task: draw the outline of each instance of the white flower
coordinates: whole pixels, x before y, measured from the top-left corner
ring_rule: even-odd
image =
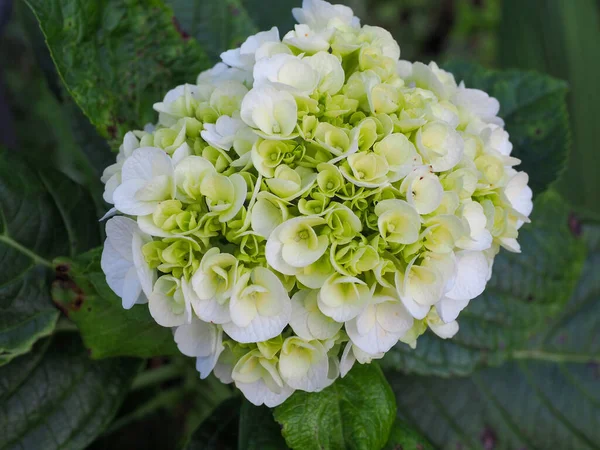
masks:
[[[452,287],[440,300],[435,306],[440,318],[447,324],[455,320],[460,312],[468,305],[469,301],[481,294],[484,290],[487,283],[489,271],[489,265],[483,252],[477,251],[462,251],[456,253],[456,274]]]
[[[284,382],[280,375],[276,365],[276,360],[264,357],[259,350],[252,350],[245,355],[236,363],[231,375],[236,385],[250,402],[258,406],[264,404],[269,407],[274,407],[284,402],[292,394],[294,390]]]
[[[340,61],[337,57],[327,52],[322,51],[303,59],[318,73],[318,84],[316,89],[319,93],[324,94],[335,95],[342,89],[345,79],[345,74]]]
[[[400,57],[400,48],[397,42],[393,37],[391,33],[383,28],[375,26],[364,25],[361,30],[361,41],[366,37],[372,47],[379,48],[383,56],[390,58],[396,62]]]
[[[462,82],[452,97],[452,102],[456,105],[459,110],[461,118],[461,123],[467,123],[474,118],[478,118],[485,122],[490,122],[495,120],[500,108],[498,100],[489,96],[486,92],[476,89],[465,88]]]
[[[292,388],[310,392],[317,392],[328,386],[331,383],[328,377],[329,365],[329,359],[326,349],[320,341],[316,340],[305,340],[299,337],[291,336],[284,341],[279,358],[278,368],[284,382]]]
[[[241,106],[241,119],[249,126],[258,130],[259,134],[266,138],[275,139],[286,139],[294,137],[293,133],[296,127],[297,119],[297,105],[293,95],[285,91],[280,91],[270,86],[264,86],[260,88],[254,88],[245,96]]]
[[[199,74],[197,78],[197,84],[216,84],[225,81],[235,81],[241,83],[248,84],[252,84],[252,76],[251,72],[227,66],[225,63],[219,62],[212,68],[204,71]]]
[[[248,91],[247,87],[241,83],[234,81],[222,81],[216,85],[210,96],[209,105],[220,115],[226,115],[230,116],[238,114],[242,100]]]
[[[453,337],[457,333],[459,329],[459,325],[456,321],[452,321],[447,323],[442,321],[435,309],[432,309],[429,313],[426,319],[427,324],[432,331],[439,337],[443,339],[448,339]]]
[[[256,267],[250,271],[238,277],[229,304],[231,322],[223,324],[223,329],[231,338],[241,343],[247,343],[264,341],[279,335],[288,324],[291,316],[291,301],[279,278],[268,269],[263,267]]]
[[[408,204],[414,207],[419,214],[424,215],[431,213],[436,210],[441,203],[443,194],[443,188],[437,175],[430,171],[429,167],[422,166],[413,170],[402,182],[400,188],[400,192],[406,196]]]
[[[116,158],[116,163],[109,166],[104,170],[101,179],[105,186],[103,198],[108,204],[114,204],[113,197],[115,189],[121,184],[121,173],[122,167],[127,158],[131,156],[134,150],[138,149],[140,144],[138,139],[132,131],[126,133]]]
[[[390,242],[402,244],[412,244],[418,240],[421,226],[421,219],[418,213],[413,206],[402,200],[397,199],[381,200],[375,207],[375,213],[378,218],[378,227],[381,237]]]
[[[447,100],[454,94],[457,88],[456,82],[452,74],[439,68],[435,62],[431,62],[430,65],[426,65],[420,62],[415,62],[412,66],[412,71],[408,78],[410,80],[415,82],[417,87],[428,89],[434,92],[440,100]]]
[[[181,286],[181,279],[168,275],[163,275],[155,282],[152,293],[149,297],[149,311],[156,322],[160,325],[166,327],[172,327],[181,325],[191,320],[191,307],[184,297]]]
[[[346,323],[346,331],[353,344],[369,354],[385,353],[413,326],[413,318],[404,306],[393,289],[384,289],[374,295],[365,309],[355,318]]]
[[[205,100],[205,92],[196,85],[188,84],[184,84],[168,91],[162,102],[156,103],[153,106],[156,111],[159,112],[159,122],[163,125],[167,127],[175,125],[180,118],[194,115],[196,106],[199,101]]]
[[[292,296],[292,313],[290,321],[290,325],[296,334],[300,337],[306,340],[312,340],[316,339],[325,340],[334,337],[341,328],[344,323],[338,322],[323,314],[318,306],[318,290],[301,290]]]
[[[523,172],[517,172],[511,177],[506,186],[504,192],[512,207],[519,213],[528,218],[533,208],[532,195],[532,190],[528,185],[529,177],[527,173]],[[518,226],[522,225],[523,221],[518,221],[520,222]]]
[[[343,378],[350,371],[354,364],[357,360],[360,364],[368,364],[374,359],[381,359],[384,355],[384,353],[370,354],[362,350],[351,342],[349,340],[344,348],[339,365],[340,376]]]
[[[422,164],[422,158],[416,151],[414,144],[402,133],[392,133],[373,145],[373,151],[377,154],[385,158],[390,170],[387,175],[388,180],[393,183],[400,180],[405,177],[416,167]]]
[[[417,131],[416,140],[416,145],[418,150],[426,163],[430,164],[434,172],[443,172],[451,169],[459,163],[462,158],[464,149],[464,141],[458,132],[452,128],[445,122],[438,121],[428,123]]]
[[[227,151],[231,149],[235,140],[237,133],[247,127],[242,120],[224,115],[218,118],[215,124],[204,123],[204,128],[201,132],[201,136],[206,142],[214,147],[220,148]]]
[[[280,53],[268,58],[264,58],[258,61],[254,67],[254,87],[259,88],[266,85],[272,85],[280,89],[288,89],[292,92],[300,94],[309,95],[315,90],[319,81],[319,74],[312,67],[309,63],[300,57],[288,54]]]
[[[251,225],[253,230],[259,235],[267,239],[278,226],[288,219],[289,214],[286,202],[280,199],[272,193],[262,191],[257,195],[257,199],[251,211]]]
[[[415,265],[415,257],[408,265],[404,273],[397,271],[395,277],[395,283],[397,291],[404,305],[414,318],[419,319],[423,319],[427,314],[432,306],[439,301],[442,296],[447,280],[437,267],[426,264]]]
[[[327,51],[330,46],[330,41],[334,30],[325,30],[317,32],[313,31],[308,25],[302,24],[298,25],[295,25],[295,29],[288,32],[283,39],[283,43],[287,44],[309,54],[315,53],[321,51]]]
[[[183,202],[190,203],[202,199],[201,184],[205,177],[216,172],[216,170],[210,161],[200,156],[192,155],[180,160],[175,167],[174,174],[176,189],[176,197]]]
[[[318,235],[314,228],[326,224],[325,220],[318,216],[304,216],[287,220],[275,228],[269,237],[266,246],[266,255],[267,261],[272,268],[286,275],[294,275],[303,268],[317,261],[325,252],[329,244],[329,239],[324,235]]]
[[[220,356],[224,349],[222,338],[223,331],[220,327],[194,318],[190,323],[186,323],[176,328],[174,335],[174,339],[180,352],[184,355],[197,358],[196,368],[199,372],[202,379],[206,378],[212,371],[215,367]]]
[[[279,32],[276,26],[267,31],[261,32],[247,38],[240,48],[229,50],[221,54],[223,62],[232,67],[248,71],[252,71],[255,61],[255,55],[260,46],[267,42],[279,42]]]
[[[355,17],[351,8],[343,5],[334,5],[322,0],[303,0],[302,8],[295,8],[291,11],[294,17],[300,24],[306,24],[312,29],[317,31],[333,27],[338,27],[349,26],[357,28],[360,23],[359,19]]]
[[[369,289],[365,282],[355,277],[344,276],[334,272],[325,282],[318,295],[318,306],[322,313],[336,321],[341,322],[350,320],[359,315],[366,305],[371,294]]]
[[[151,294],[156,274],[147,264],[142,253],[142,246],[151,240],[150,236],[140,231],[136,222],[130,219],[121,216],[111,218],[106,225],[106,238],[101,259],[101,266],[109,286],[122,300],[123,308],[130,309],[135,303],[147,303],[147,298]]]
[[[501,155],[509,157],[512,151],[513,146],[509,139],[509,134],[502,126],[495,123],[488,123],[477,118],[472,118],[468,123],[466,130],[467,132],[479,137],[483,140],[486,150],[492,153],[496,152]],[[508,158],[506,162],[515,162],[515,159]]]
[[[463,249],[470,250],[484,250],[490,247],[493,239],[491,234],[486,227],[487,221],[483,208],[479,203],[469,200],[462,205],[461,210],[462,217],[469,223],[470,235],[461,238],[456,241],[456,246]]]
[[[191,304],[194,311],[199,318],[205,321],[220,324],[231,321],[229,310],[229,301],[236,281],[238,262],[234,255],[226,253],[221,253],[218,248],[211,248],[203,256],[199,266],[189,283],[182,281],[183,293]]]
[[[163,150],[151,147],[143,147],[135,150],[131,156],[124,162],[122,170],[122,182],[119,187],[115,189],[113,197],[116,209],[125,214],[132,215],[145,215],[153,213],[159,202],[174,198],[175,194],[174,172],[172,160]]]

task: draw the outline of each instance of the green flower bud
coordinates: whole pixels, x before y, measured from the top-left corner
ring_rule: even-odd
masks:
[[[251,157],[254,164],[259,173],[265,177],[270,178],[274,176],[276,167],[279,165],[287,154],[293,152],[296,147],[296,143],[293,141],[267,140],[259,139],[254,146],[251,152]]]
[[[329,236],[332,241],[341,244],[350,242],[356,235],[362,231],[361,221],[351,209],[338,203],[333,203],[325,216],[325,219],[330,230]]]

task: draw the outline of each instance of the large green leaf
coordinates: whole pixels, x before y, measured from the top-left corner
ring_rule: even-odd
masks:
[[[240,415],[238,447],[241,450],[285,450],[289,447],[287,447],[281,433],[281,427],[274,421],[272,410],[265,406],[256,407],[247,401],[244,401],[241,408]]]
[[[7,68],[4,72],[8,94],[8,104],[15,118],[15,131],[18,144],[15,149],[28,149],[28,158],[45,166],[49,166],[61,171],[79,184],[100,185],[99,174],[95,173],[80,151],[72,135],[70,122],[64,113],[61,103],[51,91],[41,70],[37,65],[33,39],[29,38],[27,31],[34,35],[35,30],[28,30],[31,25],[29,19],[32,14],[24,4],[18,4],[14,16],[0,40],[0,47],[4,50],[0,54],[0,66]]]
[[[196,75],[207,66],[207,57],[196,41],[183,35],[171,11],[159,0],[133,0],[125,2],[117,0],[82,1],[70,0],[26,0],[38,19],[59,73],[71,95],[103,136],[108,137],[115,146],[127,130],[142,128],[145,123],[155,121],[155,114],[151,104],[160,100],[169,89],[184,82],[194,82]]]
[[[502,18],[498,39],[499,65],[509,68],[533,69],[567,80],[571,89],[568,97],[574,143],[567,168],[558,186],[572,204],[580,208],[585,212],[590,211],[600,218],[600,204],[597,199],[600,188],[600,179],[597,175],[596,147],[600,139],[600,129],[597,125],[597,118],[600,114],[600,90],[594,88],[600,76],[600,59],[597,45],[600,40],[600,3],[596,0],[565,1],[561,0],[532,0],[524,2],[517,0],[503,0],[502,5]]]
[[[357,365],[345,377],[338,380],[331,386],[318,393],[309,393],[298,390],[285,402],[275,409],[275,418],[283,427],[282,433],[288,445],[295,450],[328,450],[357,449],[372,450],[381,449],[387,442],[394,420],[396,409],[393,394],[380,368],[375,364]]]
[[[254,24],[241,0],[168,0],[168,4],[172,7],[181,28],[188,34],[197,39],[213,61],[218,61],[222,51],[240,46],[248,36],[257,33],[259,30]],[[264,4],[262,9],[266,9]]]
[[[88,359],[85,351],[74,334],[55,335],[50,342],[39,342],[31,353],[21,356],[0,369],[0,449],[84,449],[110,422],[127,391],[132,378],[139,368],[139,360],[122,358],[95,362]]]
[[[64,258],[57,260],[57,278],[53,285],[52,294],[53,300],[79,328],[85,345],[89,351],[92,358],[102,358],[116,356],[126,356],[147,357],[177,354],[171,330],[158,325],[149,313],[147,305],[138,305],[130,310],[123,309],[120,298],[107,286],[104,273],[100,267],[101,247],[79,256],[72,260]]]
[[[586,229],[584,234],[590,250],[579,286],[561,316],[548,324],[544,331],[522,347],[510,353],[513,361],[500,368],[486,369],[475,372],[470,378],[445,378],[392,375],[391,379],[402,416],[413,423],[436,444],[445,449],[463,448],[504,450],[525,448],[529,450],[562,449],[597,449],[600,442],[600,428],[597,423],[600,412],[600,391],[598,387],[600,356],[600,336],[597,330],[600,311],[600,229]]]
[[[458,81],[464,81],[467,87],[481,89],[500,101],[500,116],[504,119],[514,148],[512,155],[522,160],[522,164],[518,168],[528,173],[530,178],[529,184],[535,193],[541,193],[557,178],[565,166],[571,142],[566,102],[567,84],[563,81],[542,74],[512,70],[508,71],[498,71],[488,70],[475,64],[465,63],[448,64],[446,69],[451,71]]]
[[[383,367],[420,374],[431,374],[441,376],[468,374],[481,365],[498,365],[506,359],[510,351],[521,346],[524,341],[542,327],[547,326],[548,320],[559,312],[571,295],[579,277],[585,256],[585,245],[568,227],[569,208],[555,192],[547,192],[536,199],[530,223],[521,229],[519,239],[523,253],[515,254],[503,250],[495,259],[492,277],[483,294],[472,301],[459,317],[460,331],[452,340],[442,340],[430,333],[420,336],[416,350],[412,350],[404,344],[399,344],[388,353],[382,363]]]
[[[433,446],[417,431],[406,423],[397,419],[392,428],[389,439],[383,450],[434,450]]]
[[[99,244],[99,230],[93,204],[82,190],[74,183],[59,173],[47,171],[41,172],[5,150],[0,150],[0,365],[29,350],[35,341],[51,332],[58,317],[58,312],[50,302],[48,280],[52,272],[49,260],[59,255],[73,255]]]

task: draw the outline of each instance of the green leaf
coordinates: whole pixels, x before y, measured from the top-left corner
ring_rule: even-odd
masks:
[[[598,419],[600,412],[600,392],[598,388],[600,357],[600,336],[597,331],[600,311],[600,282],[597,276],[600,270],[600,227],[585,229],[584,235],[590,251],[579,285],[561,316],[547,325],[543,333],[510,354],[513,361],[500,368],[486,369],[475,372],[470,378],[445,378],[390,375],[402,416],[423,431],[433,443],[445,449],[463,448],[504,450],[525,448],[529,450],[562,449],[597,449],[600,438]]]
[[[396,413],[396,406],[393,394],[380,368],[375,364],[357,365],[343,378],[338,380],[331,386],[318,393],[309,393],[298,390],[285,402],[275,409],[275,418],[283,427],[283,435],[288,445],[295,450],[363,449],[368,450],[381,449],[387,441]]]
[[[15,14],[0,42],[3,51],[0,55],[0,65],[6,67],[5,76],[9,107],[17,119],[14,127],[18,143],[17,148],[29,149],[28,158],[45,167],[51,166],[65,174],[78,183],[100,185],[99,174],[94,172],[79,150],[71,132],[71,125],[62,110],[62,105],[48,86],[46,78],[36,63],[33,40],[28,36],[27,31],[35,32],[26,28],[31,25],[28,19],[33,15],[26,6],[20,3],[16,5]]]
[[[48,342],[39,342],[31,353],[21,356],[0,369],[0,449],[84,449],[110,422],[126,393],[133,377],[139,368],[139,360],[122,358],[96,362],[88,360],[84,349],[72,333],[56,335]]]
[[[62,175],[55,172],[40,172],[14,155],[0,148],[0,366],[13,358],[30,350],[36,340],[51,333],[58,317],[58,312],[50,301],[48,282],[52,272],[49,260],[59,255],[72,255],[99,244],[100,229],[97,223],[93,204],[81,188]]]
[[[506,71],[492,71],[472,63],[456,63],[447,65],[446,69],[452,72],[458,81],[464,81],[467,87],[481,89],[500,101],[500,115],[505,121],[513,147],[512,156],[523,160],[518,169],[529,173],[529,184],[535,194],[541,193],[558,178],[565,165],[571,144],[568,117],[566,105],[567,84],[563,81],[542,74],[512,70]]]
[[[220,62],[220,54],[227,49],[238,47],[245,41],[247,37],[260,31],[254,24],[241,0],[168,0],[168,4],[172,7],[181,28],[188,34],[197,39],[212,60]],[[263,4],[262,9],[266,9]]]
[[[114,146],[118,145],[125,132],[143,127],[147,122],[153,122],[157,119],[151,105],[163,98],[167,91],[177,85],[186,82],[194,82],[198,73],[207,66],[207,56],[196,41],[182,34],[170,10],[159,0],[133,0],[125,2],[121,0],[87,1],[63,0],[26,0],[39,21],[58,71],[70,94],[103,136],[108,137]]]
[[[101,358],[117,356],[133,356],[145,358],[159,356],[177,354],[171,330],[158,325],[149,313],[147,305],[136,305],[130,310],[123,309],[120,298],[106,285],[105,275],[100,267],[101,247],[72,259],[62,258],[56,261],[58,275],[52,289],[52,299],[60,308],[77,326],[81,332],[84,343],[92,358]]]
[[[585,257],[585,244],[573,234],[568,225],[569,217],[569,208],[555,192],[548,192],[536,198],[530,224],[525,225],[520,231],[519,241],[522,248],[522,254],[514,254],[503,250],[495,259],[492,277],[483,294],[472,301],[459,317],[460,331],[452,340],[442,340],[429,333],[419,338],[417,347],[414,351],[404,344],[399,344],[386,354],[381,366],[410,373],[431,374],[440,376],[466,375],[482,365],[500,365],[512,350],[520,347],[525,340],[547,324],[549,319],[560,312],[576,286]]]
[[[596,0],[565,1],[559,0],[533,0],[525,2],[514,0],[504,0],[502,4],[502,14],[505,19],[501,21],[498,38],[499,62],[500,66],[537,70],[568,81],[570,89],[568,99],[574,143],[567,168],[557,186],[570,202],[584,212],[592,212],[595,218],[600,217],[600,204],[597,200],[600,189],[600,179],[597,175],[596,148],[600,138],[600,130],[596,119],[600,114],[600,90],[593,88],[600,77],[600,62],[597,44],[600,40],[600,3]]]
[[[401,420],[397,419],[394,424],[388,441],[383,450],[434,450],[434,447],[416,430]]]
[[[220,404],[212,414],[200,426],[194,433],[190,440],[185,447],[185,450],[235,450],[238,448],[237,443],[238,439],[237,435],[240,412],[240,402],[239,398],[231,398]]]
[[[245,400],[242,405],[240,414],[239,433],[239,443],[238,448],[245,450],[284,450],[288,448],[281,434],[281,428],[273,418],[273,414],[271,409],[265,406],[257,407]]]

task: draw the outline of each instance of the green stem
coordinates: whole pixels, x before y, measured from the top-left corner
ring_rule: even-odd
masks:
[[[54,333],[61,332],[77,332],[78,328],[76,324],[67,318],[61,317],[58,321],[54,329]]]
[[[579,354],[563,354],[546,352],[542,350],[517,350],[512,353],[512,357],[515,359],[530,360],[537,360],[561,363],[588,363],[600,359],[591,355]]]
[[[161,392],[147,402],[143,404],[130,413],[123,416],[118,419],[105,431],[104,435],[108,435],[131,423],[143,418],[163,408],[169,408],[179,403],[185,396],[186,390],[181,387]]]
[[[13,248],[27,256],[35,262],[46,266],[53,269],[53,264],[49,261],[23,246],[17,242],[6,235],[0,235],[0,242],[3,242],[9,246],[13,247]]]
[[[144,371],[137,375],[132,384],[131,390],[139,390],[148,387],[161,384],[166,381],[182,376],[182,368],[176,364],[167,364],[154,369]]]

